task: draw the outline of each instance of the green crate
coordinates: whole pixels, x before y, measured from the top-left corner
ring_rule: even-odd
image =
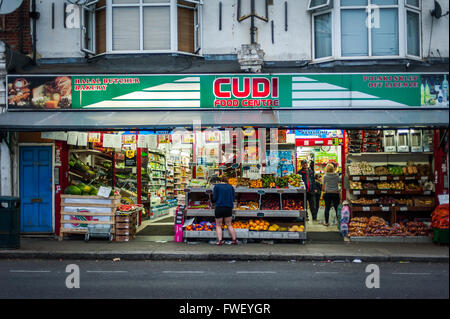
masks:
[[[449,244],[449,229],[433,229],[434,234],[433,239],[434,242],[436,243],[445,244]]]

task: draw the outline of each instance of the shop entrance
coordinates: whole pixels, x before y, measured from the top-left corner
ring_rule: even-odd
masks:
[[[20,149],[20,187],[21,209],[21,232],[34,233],[48,233],[52,232],[52,213],[53,209],[52,186],[52,146],[22,146]]]

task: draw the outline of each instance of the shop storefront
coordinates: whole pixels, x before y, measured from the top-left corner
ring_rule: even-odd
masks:
[[[18,133],[17,193],[22,199],[23,232],[45,232],[60,235],[85,233],[90,225],[109,225],[116,240],[129,241],[146,221],[174,214],[174,240],[215,238],[210,191],[215,177],[226,174],[236,189],[236,207],[234,224],[239,238],[247,240],[306,240],[309,228],[316,229],[307,220],[306,187],[298,174],[300,160],[307,159],[316,175],[323,176],[325,164],[334,163],[341,178],[342,197],[350,214],[348,220],[340,219],[334,229],[353,238],[379,236],[426,236],[432,212],[449,188],[446,182],[448,167],[448,74],[342,74],[198,75],[108,75],[8,76],[8,112],[0,117],[1,129]],[[133,230],[120,228],[129,211],[137,213],[127,221]]]

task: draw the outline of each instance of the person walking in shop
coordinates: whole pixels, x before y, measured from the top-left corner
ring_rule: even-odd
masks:
[[[322,187],[320,174],[315,174],[315,189],[314,187],[315,192],[316,210],[318,213],[320,206],[320,201],[322,193]]]
[[[308,167],[308,161],[302,159],[301,163],[302,167],[300,171],[298,171],[298,175],[301,175],[302,178],[306,188],[306,195],[307,201],[309,204],[309,206],[311,213],[313,221],[317,221],[317,212],[315,196],[315,189],[314,172],[310,169]]]
[[[325,169],[325,174],[323,178],[322,192],[324,192],[325,208],[325,219],[324,226],[328,226],[329,218],[329,214],[331,207],[334,207],[337,216],[338,208],[340,202],[339,179],[339,175],[335,171],[335,166],[329,162]]]
[[[221,183],[215,185],[213,192],[213,201],[215,204],[216,233],[217,237],[217,245],[223,245],[223,237],[222,226],[224,222],[227,226],[228,231],[232,238],[232,244],[238,244],[235,231],[232,225],[232,213],[234,206],[235,194],[234,187],[228,183],[228,179],[226,176],[222,176]]]

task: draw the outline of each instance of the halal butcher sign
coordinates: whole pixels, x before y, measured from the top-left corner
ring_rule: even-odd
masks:
[[[237,77],[220,77],[214,80],[213,86],[214,98],[215,96],[214,105],[215,108],[256,108],[279,107],[279,78],[277,77],[268,78],[264,77],[245,77],[241,78]]]

